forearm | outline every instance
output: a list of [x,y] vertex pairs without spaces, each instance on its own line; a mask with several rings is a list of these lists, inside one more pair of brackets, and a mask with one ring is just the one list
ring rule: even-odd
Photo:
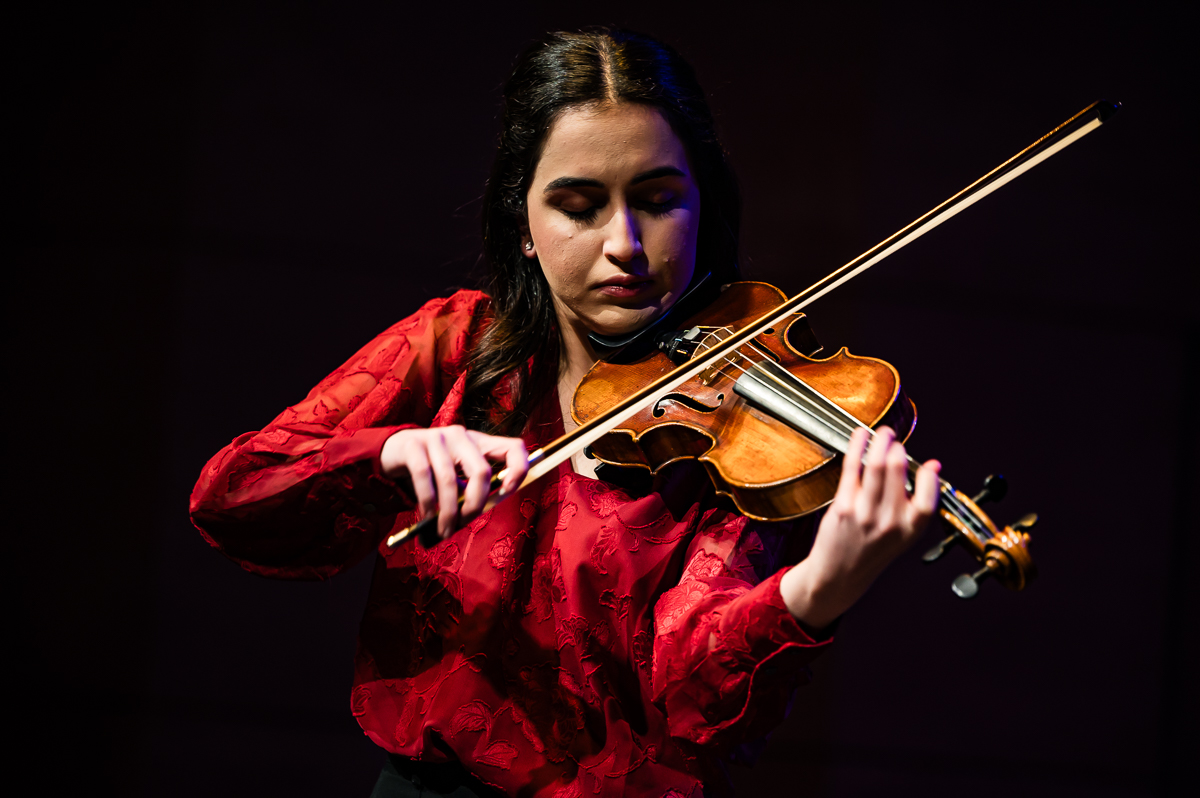
[[343,435],[333,435],[305,454],[289,457],[253,450],[253,440],[243,436],[213,458],[203,472],[191,497],[191,518],[212,545],[253,572],[271,576],[321,579],[362,558],[389,532],[398,512],[411,508],[411,502],[379,472],[378,453],[384,442],[397,428],[370,428]]

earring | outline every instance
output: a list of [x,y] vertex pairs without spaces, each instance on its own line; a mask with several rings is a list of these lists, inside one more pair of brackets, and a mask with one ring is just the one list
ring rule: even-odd
[[524,248],[527,251],[532,251],[533,247],[533,241],[529,241],[525,243]]

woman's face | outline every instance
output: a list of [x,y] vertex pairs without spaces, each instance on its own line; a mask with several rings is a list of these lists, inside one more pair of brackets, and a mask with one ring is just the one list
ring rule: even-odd
[[553,294],[560,324],[584,336],[588,330],[610,335],[636,330],[671,306],[690,283],[695,266],[700,205],[699,191],[682,144],[658,109],[634,103],[621,103],[597,108],[578,108],[564,112],[549,131],[527,195],[528,230],[522,242],[524,255],[538,259]]

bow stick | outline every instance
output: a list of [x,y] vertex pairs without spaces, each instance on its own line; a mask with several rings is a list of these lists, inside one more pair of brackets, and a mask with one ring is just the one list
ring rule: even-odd
[[[696,376],[719,360],[814,301],[850,280],[994,191],[1099,127],[1119,110],[1120,103],[1101,100],[1091,104],[962,190],[870,249],[802,291],[753,323],[748,325],[694,359],[674,369],[594,418],[529,455],[529,469],[519,488],[531,484],[667,393]],[[435,515],[388,537],[387,544],[391,548],[415,534],[426,547],[437,543]],[[505,469],[492,477],[490,488],[493,496],[487,506],[494,506],[496,492],[507,473]]]

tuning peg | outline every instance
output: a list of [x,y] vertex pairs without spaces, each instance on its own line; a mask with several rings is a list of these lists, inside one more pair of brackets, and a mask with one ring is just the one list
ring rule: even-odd
[[1038,517],[1036,513],[1029,513],[1017,521],[1009,525],[1011,529],[1018,531],[1023,531],[1031,528],[1038,522]]
[[973,597],[978,593],[979,587],[979,583],[991,573],[991,568],[986,565],[978,571],[972,574],[963,574],[957,577],[952,584],[952,590],[959,598],[968,599]]
[[946,553],[947,550],[958,541],[960,536],[957,531],[952,534],[929,549],[922,557],[924,563],[933,563]]
[[983,488],[977,495],[973,497],[973,501],[978,505],[988,501],[997,502],[1003,499],[1007,492],[1007,479],[1002,475],[996,474],[985,477]]

